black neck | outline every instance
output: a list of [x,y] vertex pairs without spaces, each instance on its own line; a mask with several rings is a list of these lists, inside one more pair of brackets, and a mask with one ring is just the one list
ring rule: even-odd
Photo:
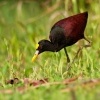
[[50,51],[55,52],[56,50],[56,46],[52,43],[49,41],[48,40],[44,49],[46,50],[44,51]]
[[53,44],[53,43],[49,41],[48,40],[44,49],[46,51],[48,51],[57,52],[63,48],[63,45],[60,45],[60,46],[57,44]]

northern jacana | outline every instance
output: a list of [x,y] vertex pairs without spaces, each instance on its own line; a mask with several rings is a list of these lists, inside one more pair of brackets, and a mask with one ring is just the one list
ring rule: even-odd
[[55,23],[51,29],[49,37],[50,41],[48,40],[40,40],[38,43],[37,48],[35,54],[32,59],[33,62],[39,54],[46,51],[57,52],[61,50],[62,49],[64,49],[65,53],[67,57],[67,62],[70,62],[69,56],[68,56],[66,48],[68,46],[70,46],[76,43],[78,40],[83,39],[87,40],[89,42],[85,37],[84,35],[84,31],[87,23],[88,13],[89,12],[83,12],[85,13],[80,13],[76,15],[71,16],[67,18],[61,20]]

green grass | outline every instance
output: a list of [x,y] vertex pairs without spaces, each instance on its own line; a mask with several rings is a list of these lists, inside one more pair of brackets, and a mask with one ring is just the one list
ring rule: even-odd
[[[89,85],[85,87],[81,86],[80,83],[91,79],[96,79],[100,77],[100,39],[100,30],[99,32],[100,26],[100,9],[99,4],[100,6],[100,0],[91,1],[87,0],[80,0],[77,4],[77,0],[54,0],[46,0],[49,1],[43,0],[31,1],[27,2],[23,1],[8,1],[4,0],[6,1],[0,1],[0,100],[28,100],[26,99],[33,100],[56,100],[54,99],[63,100],[67,100],[65,99],[72,100],[99,100],[100,98],[100,85],[96,85],[94,84],[93,86]],[[75,62],[71,64],[71,66],[70,70],[66,71],[67,64],[65,55],[64,50],[62,50],[58,53],[46,52],[40,55],[39,56],[33,64],[31,61],[33,54],[34,56],[35,50],[35,46],[38,41],[42,39],[48,39],[49,33],[52,26],[56,21],[69,16],[84,11],[88,11],[89,14],[87,26],[85,32],[85,36],[90,40],[92,44],[91,47],[87,48],[83,48],[82,52],[81,52],[75,60]],[[38,80],[46,78],[48,78],[50,83],[55,82],[60,82],[66,79],[70,79],[70,78],[81,75],[82,75],[80,79],[80,76],[75,82],[77,83],[73,83],[66,85],[61,84],[57,85],[53,85],[41,86],[38,88],[34,88],[34,86],[29,86],[29,84],[25,84],[24,81],[25,78],[28,78],[32,80]],[[87,44],[87,42],[83,40],[80,40],[79,42],[72,46],[67,48],[71,60],[71,62],[74,57],[80,45]],[[6,84],[6,81],[14,78],[16,77],[21,81],[17,84],[12,85],[10,84]],[[64,92],[61,91],[66,88],[70,89],[71,87],[74,88],[70,91]],[[22,90],[18,90],[19,87],[23,87]]]

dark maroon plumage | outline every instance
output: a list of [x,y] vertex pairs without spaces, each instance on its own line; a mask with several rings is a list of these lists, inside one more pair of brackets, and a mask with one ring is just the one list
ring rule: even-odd
[[[65,37],[67,42],[66,46],[69,46],[75,43],[80,39],[84,38],[84,30],[86,26],[88,14],[89,13],[86,12],[82,13],[72,16],[69,17],[61,20],[54,24],[54,25],[51,30],[50,37],[51,42],[55,43],[55,41],[56,43],[55,38],[57,39],[58,38],[58,34],[60,33],[56,32],[57,33],[53,32],[55,33],[51,32],[54,31],[56,27],[62,28],[63,32],[62,32],[64,36]],[[63,39],[62,40],[63,42]]]
[[65,47],[70,46],[77,42],[79,40],[83,38],[85,39],[84,35],[84,31],[87,23],[88,14],[89,13],[85,12],[83,13],[82,13],[75,15],[69,17],[61,20],[54,24],[52,28],[51,29],[49,39],[50,37],[50,41],[46,40],[43,40],[39,41],[38,45],[39,43],[39,45],[37,49],[38,53],[39,54],[45,51],[48,51],[57,52],[64,48],[66,54],[67,50],[66,52]]

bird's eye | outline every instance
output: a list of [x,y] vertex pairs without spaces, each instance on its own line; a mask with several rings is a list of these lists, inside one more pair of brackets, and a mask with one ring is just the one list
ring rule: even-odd
[[42,49],[42,45],[39,45],[38,48],[41,49]]

